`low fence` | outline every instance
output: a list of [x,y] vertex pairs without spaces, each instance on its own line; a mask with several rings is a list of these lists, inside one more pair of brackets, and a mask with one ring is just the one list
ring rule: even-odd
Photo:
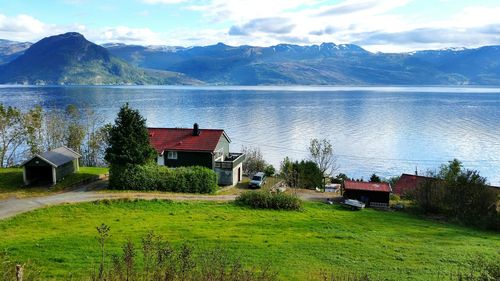
[[378,208],[385,209],[389,208],[389,204],[387,203],[374,202],[370,202],[369,206],[373,208]]

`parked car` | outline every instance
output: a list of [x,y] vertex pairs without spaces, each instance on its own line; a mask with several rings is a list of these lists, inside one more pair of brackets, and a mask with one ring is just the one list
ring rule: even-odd
[[265,174],[262,172],[257,172],[252,178],[249,183],[249,188],[260,188],[265,184],[266,178]]

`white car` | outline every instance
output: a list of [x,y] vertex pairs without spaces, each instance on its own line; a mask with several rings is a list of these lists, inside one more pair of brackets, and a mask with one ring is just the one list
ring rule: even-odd
[[265,183],[266,178],[264,173],[262,172],[257,172],[252,178],[249,183],[249,188],[261,188]]

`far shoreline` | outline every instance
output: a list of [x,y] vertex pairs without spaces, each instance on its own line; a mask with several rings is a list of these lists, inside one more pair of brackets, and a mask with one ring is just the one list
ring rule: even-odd
[[183,90],[223,91],[258,91],[281,92],[354,92],[358,91],[373,92],[410,92],[433,93],[500,93],[500,85],[36,85],[14,84],[0,84],[0,88],[93,88],[138,89],[160,89]]

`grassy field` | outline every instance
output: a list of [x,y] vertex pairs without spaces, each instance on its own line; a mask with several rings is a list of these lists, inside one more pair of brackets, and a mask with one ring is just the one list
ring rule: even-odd
[[28,213],[0,222],[0,250],[7,249],[11,256],[19,262],[29,260],[41,266],[46,279],[62,279],[72,273],[77,276],[89,273],[97,264],[99,255],[96,240],[96,226],[105,223],[111,227],[111,237],[108,248],[110,253],[120,253],[120,247],[127,237],[138,243],[143,235],[150,230],[162,235],[175,246],[185,242],[202,249],[211,249],[220,245],[228,249],[230,255],[240,257],[245,265],[269,265],[278,272],[282,280],[311,280],[323,270],[336,270],[359,273],[368,273],[376,280],[438,280],[437,275],[444,276],[464,269],[472,257],[478,254],[500,260],[500,235],[433,221],[425,220],[403,213],[369,210],[357,212],[348,211],[336,206],[307,202],[304,211],[292,212],[248,209],[229,203],[146,201],[132,202],[107,202],[57,206]]
[[63,180],[58,182],[55,186],[50,187],[46,186],[42,187],[24,187],[23,181],[22,168],[0,168],[0,199],[8,198],[13,196],[19,198],[25,197],[46,195],[66,189],[84,181],[96,178],[100,175],[108,173],[108,168],[90,167],[80,167],[79,172],[66,176]]

